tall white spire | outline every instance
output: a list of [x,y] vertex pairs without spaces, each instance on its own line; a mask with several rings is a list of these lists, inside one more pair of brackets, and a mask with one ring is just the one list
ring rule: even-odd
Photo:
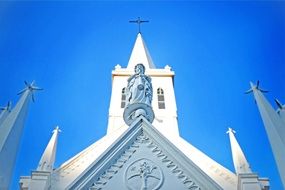
[[281,119],[285,124],[285,105],[284,105],[277,99],[275,99],[275,101],[278,107],[276,111]]
[[28,105],[30,101],[31,97],[30,91],[26,91],[22,96],[19,101],[15,107],[2,123],[0,127],[0,189],[8,189],[11,179],[13,170],[15,163],[18,150],[19,146],[20,139],[24,125],[24,124],[28,109]]
[[231,128],[229,128],[227,132],[229,135],[231,147],[233,161],[236,173],[237,174],[252,173],[252,172],[248,163],[243,152],[234,135],[235,131]]
[[0,110],[0,127],[1,125],[8,115],[10,113],[11,109],[11,101],[9,101],[7,105],[8,106],[2,107],[0,108],[1,112]]
[[145,66],[146,69],[152,68],[150,69],[155,69],[155,65],[153,63],[152,59],[146,46],[142,37],[141,33],[138,33],[135,44],[132,51],[128,64],[127,68],[133,70],[136,64],[141,63]]
[[262,93],[264,91],[259,88],[259,81],[256,86],[255,84],[254,86],[252,82],[250,82],[251,88],[248,92],[253,92],[254,96],[265,127],[267,134],[274,156],[277,166],[284,188],[285,188],[285,124],[281,117],[278,114],[272,107],[268,101],[266,99]]
[[61,132],[58,126],[53,130],[53,134],[42,156],[38,166],[37,171],[52,171],[55,160],[57,145],[58,136],[59,132]]
[[11,180],[16,159],[17,153],[19,148],[20,140],[24,126],[24,124],[28,111],[28,107],[29,103],[33,96],[33,90],[37,90],[41,89],[34,86],[33,87],[33,83],[28,85],[25,81],[26,88],[20,92],[22,95],[20,99],[16,105],[6,117],[3,121],[0,126],[0,189],[8,189],[10,184]]

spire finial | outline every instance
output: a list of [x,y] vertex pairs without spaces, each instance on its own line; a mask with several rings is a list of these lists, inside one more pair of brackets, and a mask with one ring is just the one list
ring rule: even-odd
[[245,94],[249,94],[250,93],[254,91],[252,90],[258,90],[263,93],[266,93],[270,91],[262,89],[259,87],[260,82],[259,81],[258,79],[256,85],[254,85],[251,81],[250,84],[251,88],[245,92]]
[[0,110],[5,111],[5,110],[9,112],[11,112],[11,106],[12,102],[10,101],[8,101],[7,105],[4,107],[0,107]]
[[237,132],[235,131],[231,128],[229,127],[227,132],[225,133],[229,134],[231,132],[235,134]]
[[34,86],[35,81],[31,81],[33,82],[29,84],[27,81],[24,81],[24,82],[26,86],[26,88],[25,88],[18,93],[18,95],[19,95],[27,91],[30,91],[32,94],[32,101],[34,102],[35,101],[33,91],[39,90],[43,90],[44,89]]
[[132,20],[128,22],[133,23],[139,24],[138,25],[138,33],[141,33],[141,26],[140,28],[141,23],[145,23],[150,21],[146,20],[141,20],[139,16],[137,20]]
[[58,133],[62,132],[59,127],[60,126],[56,126],[52,133],[58,132]]

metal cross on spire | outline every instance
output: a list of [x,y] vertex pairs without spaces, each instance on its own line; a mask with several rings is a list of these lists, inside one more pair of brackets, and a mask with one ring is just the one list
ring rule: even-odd
[[32,101],[35,102],[34,95],[34,93],[33,92],[37,90],[42,90],[44,89],[34,86],[35,81],[31,81],[33,82],[30,84],[26,81],[24,81],[24,82],[26,86],[26,88],[25,88],[17,94],[19,95],[23,93],[28,90],[29,91],[32,93]]
[[134,23],[138,24],[138,28],[140,34],[141,32],[141,26],[140,28],[141,23],[145,23],[150,21],[146,20],[141,20],[139,16],[137,20],[132,20],[128,22],[133,23]]

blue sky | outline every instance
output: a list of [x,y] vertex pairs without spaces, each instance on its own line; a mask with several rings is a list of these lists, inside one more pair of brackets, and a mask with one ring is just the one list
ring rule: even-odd
[[127,21],[140,17],[151,21],[141,27],[143,36],[156,66],[160,69],[169,64],[175,72],[175,89],[178,111],[178,119],[181,136],[221,164],[234,172],[229,141],[226,133],[227,127],[233,127],[237,132],[236,136],[253,170],[261,176],[270,178],[271,189],[280,190],[282,187],[264,127],[252,95],[245,95],[244,91],[249,88],[249,81],[260,80],[263,88],[270,90],[266,96],[273,105],[273,98],[278,98],[281,102],[285,102],[284,72],[285,68],[285,20],[284,3],[222,2],[125,2],[0,2],[0,75],[2,79],[0,83],[0,104],[4,105],[10,99],[15,104],[18,99],[16,93],[24,87],[23,80],[34,81],[46,90],[36,93],[36,102],[31,104],[22,139],[21,148],[18,157],[12,189],[18,189],[19,175],[29,175],[31,170],[35,169],[55,126],[59,125],[62,130],[59,139],[56,167],[106,134],[108,111],[111,92],[111,70],[118,64],[126,67],[137,33],[137,27]]

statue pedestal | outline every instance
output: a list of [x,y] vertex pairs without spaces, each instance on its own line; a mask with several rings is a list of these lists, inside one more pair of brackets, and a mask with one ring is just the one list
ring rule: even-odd
[[135,103],[128,105],[125,109],[123,115],[124,120],[127,125],[130,126],[135,119],[142,115],[143,116],[151,123],[153,122],[155,116],[151,106],[148,105],[143,103]]

